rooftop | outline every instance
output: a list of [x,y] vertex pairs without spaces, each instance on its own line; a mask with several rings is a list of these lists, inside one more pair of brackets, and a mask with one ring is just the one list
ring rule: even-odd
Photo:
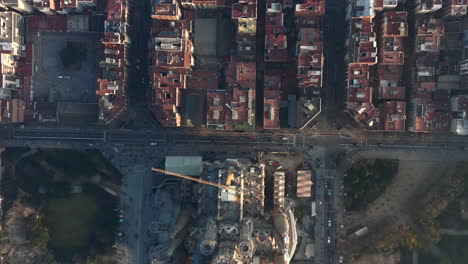
[[248,18],[240,18],[238,19],[237,20],[237,27],[238,33],[245,34],[255,34],[256,32],[256,25],[257,21],[256,19]]
[[320,29],[316,28],[301,28],[299,31],[298,42],[297,40],[298,52],[300,54],[307,54],[309,55],[320,54],[321,56],[323,47],[322,44],[322,38],[321,34]]
[[347,108],[350,113],[357,122],[365,128],[371,130],[379,130],[380,120],[380,113],[379,109],[375,107],[372,103],[366,102],[347,102]]
[[268,26],[274,25],[279,26],[283,26],[284,18],[284,14],[282,13],[267,13],[265,19],[267,27]]
[[448,0],[449,6],[449,11],[448,15],[453,16],[459,16],[457,17],[463,16],[467,14],[468,2],[468,0]]
[[414,98],[411,102],[414,108],[415,120],[413,130],[415,132],[426,132],[447,131],[450,125],[451,113],[447,111],[449,110],[448,102],[436,101],[431,98],[427,97],[421,97],[419,98]]
[[374,4],[373,7],[376,11],[393,9],[393,8],[397,7],[398,3],[398,0],[374,0],[373,3]]
[[402,38],[396,37],[384,37],[382,42],[382,46],[384,47],[381,48],[382,54],[381,62],[382,64],[393,65],[403,65],[404,63],[404,50]]
[[350,54],[350,62],[373,64],[377,63],[378,58],[377,55],[377,51],[376,34],[373,29],[374,25],[371,17],[366,17],[362,18],[352,18],[351,23]]
[[372,88],[370,87],[370,83],[369,79],[370,77],[369,70],[369,66],[366,64],[361,64],[353,63],[349,65],[348,90],[348,102],[366,102],[370,103],[372,99]]
[[280,127],[279,113],[280,103],[280,91],[278,90],[265,90],[264,93],[264,125],[263,125],[265,129],[279,129]]
[[444,24],[442,20],[432,18],[428,18],[426,17],[422,18],[418,17],[417,22],[417,35],[432,35],[434,34],[439,35],[443,35],[444,33]]
[[177,20],[181,18],[181,11],[178,3],[177,0],[153,0],[152,11],[152,17],[158,19],[172,19]]
[[202,70],[193,70],[188,78],[187,83],[187,88],[191,89],[195,89],[212,90],[218,89],[219,81],[219,77],[216,73],[212,71]]
[[257,9],[256,4],[246,4],[236,3],[232,5],[232,17],[233,19],[244,18],[256,18],[257,14]]
[[416,0],[417,13],[427,13],[436,11],[442,8],[442,0]]
[[434,35],[436,34],[432,35],[417,36],[416,43],[416,51],[421,52],[438,52],[440,51],[441,37],[440,35]]
[[277,75],[272,75],[266,74],[264,77],[264,89],[267,90],[281,90],[281,77]]
[[403,11],[388,11],[390,12],[385,12],[383,18],[383,31],[382,33],[384,37],[403,37],[407,36],[408,32],[407,16],[407,12]]
[[325,13],[325,1],[323,0],[301,0],[300,3],[295,4],[295,16],[304,16],[308,17],[313,16],[323,16]]
[[389,131],[405,131],[406,113],[406,102],[400,101],[387,101],[380,105],[379,107],[381,115],[382,130]]
[[106,20],[109,21],[124,21],[125,19],[125,8],[124,8],[122,0],[119,0],[115,1],[107,1],[106,12],[107,10],[107,15]]

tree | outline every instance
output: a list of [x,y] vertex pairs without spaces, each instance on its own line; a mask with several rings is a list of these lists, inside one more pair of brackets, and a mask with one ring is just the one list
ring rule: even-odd
[[60,57],[62,61],[62,63],[65,68],[69,68],[73,66],[77,66],[79,67],[81,63],[86,57],[87,52],[86,47],[83,43],[77,42],[67,42],[67,45],[60,52]]
[[31,240],[34,246],[44,249],[46,248],[51,238],[49,230],[47,226],[46,227],[40,218],[35,220],[34,220],[33,224],[31,228]]

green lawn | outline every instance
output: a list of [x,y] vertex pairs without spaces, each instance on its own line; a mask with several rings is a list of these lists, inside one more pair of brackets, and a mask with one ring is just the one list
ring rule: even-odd
[[94,221],[95,221],[98,207],[96,202],[92,197],[80,194],[75,194],[65,198],[50,200],[46,217],[51,234],[51,245],[56,248],[70,249],[71,248],[81,248],[86,246],[90,241],[93,230]]

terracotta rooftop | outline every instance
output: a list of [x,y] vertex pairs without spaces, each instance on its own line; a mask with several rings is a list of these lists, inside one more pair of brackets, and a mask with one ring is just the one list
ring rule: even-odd
[[402,38],[398,37],[386,37],[382,38],[382,45],[381,49],[382,53],[381,63],[383,64],[392,65],[403,65],[404,63],[404,49],[403,42]]
[[187,88],[191,89],[195,89],[212,90],[218,89],[219,81],[219,77],[216,73],[212,71],[202,70],[194,70],[188,78],[187,83]]
[[316,28],[301,28],[299,31],[298,41],[298,45],[300,49],[300,53],[305,52],[314,52],[314,53],[323,51],[322,50],[322,37],[320,29]]
[[415,107],[415,117],[414,132],[424,132],[445,131],[449,129],[450,124],[451,114],[448,110],[449,110],[448,103],[436,101],[434,101],[430,98],[416,98],[412,100],[412,103]]
[[192,66],[193,64],[192,57],[189,51],[180,51],[182,52],[174,51],[156,51],[153,59],[154,61],[153,65],[156,66],[165,67],[184,68],[188,68]]
[[63,15],[33,15],[26,17],[26,22],[27,36],[36,36],[39,31],[47,30],[48,31],[54,31],[67,32],[67,17]]
[[366,102],[348,102],[346,107],[355,120],[365,128],[371,130],[378,130],[380,123],[380,113],[379,109],[375,107],[372,103]]
[[162,67],[151,67],[153,86],[157,89],[164,87],[171,87],[186,88],[186,69],[181,68],[175,69],[170,69]]
[[123,7],[122,0],[117,0],[119,1],[107,1],[106,12],[107,10],[107,15],[106,20],[111,21],[124,21],[125,17],[125,8]]
[[383,130],[388,131],[405,131],[406,113],[406,102],[400,101],[387,101],[379,106],[382,126]]
[[439,35],[443,35],[444,33],[444,28],[445,28],[442,20],[436,19],[430,18],[432,19],[426,18],[419,18],[418,16],[417,23],[417,35],[432,35],[434,34]]
[[236,3],[232,5],[232,17],[233,19],[242,18],[256,18],[257,14],[257,9],[256,4],[244,4]]
[[177,1],[175,0],[155,0],[153,1],[152,10],[152,16],[153,18],[162,19],[172,19],[176,20],[180,19],[181,15],[181,13],[179,5]]
[[307,54],[299,54],[298,59],[298,67],[304,67],[321,68],[323,64],[322,63],[322,58],[323,58],[321,54],[309,54],[305,53]]
[[236,70],[236,80],[239,81],[256,81],[256,67],[255,63],[251,62],[239,62],[235,64]]
[[265,36],[265,48],[268,49],[286,49],[287,47],[287,36],[283,34],[273,34]]
[[373,8],[378,11],[382,10],[387,9],[387,10],[395,8],[398,4],[398,0],[374,0],[373,3]]
[[432,35],[417,36],[416,43],[416,50],[419,52],[439,52],[440,50],[441,36],[439,35],[434,35],[436,34]]
[[295,16],[323,16],[325,13],[325,1],[323,0],[303,0],[299,3],[295,4]]
[[264,90],[281,90],[281,77],[277,75],[273,75],[265,74],[264,79]]
[[376,34],[373,29],[374,25],[371,17],[364,17],[362,18],[352,18],[351,23],[351,27],[350,50],[349,54],[350,58],[350,62],[374,64],[377,63],[377,51]]
[[265,21],[267,26],[275,25],[278,26],[283,26],[284,13],[267,13],[266,16]]
[[404,37],[408,35],[407,12],[403,11],[389,11],[384,13],[382,25],[383,29],[382,33],[384,37]]
[[348,102],[371,102],[372,98],[372,87],[371,89],[370,84],[369,77],[370,79],[369,66],[366,64],[361,64],[353,63],[349,65],[348,90]]

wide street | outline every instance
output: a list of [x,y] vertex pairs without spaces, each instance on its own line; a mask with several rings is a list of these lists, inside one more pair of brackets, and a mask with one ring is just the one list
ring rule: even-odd
[[249,132],[242,133],[218,131],[206,132],[188,132],[187,130],[167,129],[117,130],[99,129],[30,128],[8,127],[1,127],[0,132],[0,146],[37,146],[54,148],[59,146],[63,148],[97,148],[104,144],[150,145],[156,143],[182,144],[247,145],[260,147],[265,146],[287,146],[299,148],[311,146],[324,146],[342,148],[346,147],[361,148],[386,148],[407,149],[416,148],[423,149],[468,150],[468,138],[450,135],[445,136],[441,135],[422,137],[407,133],[390,136],[375,133],[369,133],[354,137],[350,134],[330,133],[322,133],[306,134],[299,130],[295,133],[279,131],[275,133]]

